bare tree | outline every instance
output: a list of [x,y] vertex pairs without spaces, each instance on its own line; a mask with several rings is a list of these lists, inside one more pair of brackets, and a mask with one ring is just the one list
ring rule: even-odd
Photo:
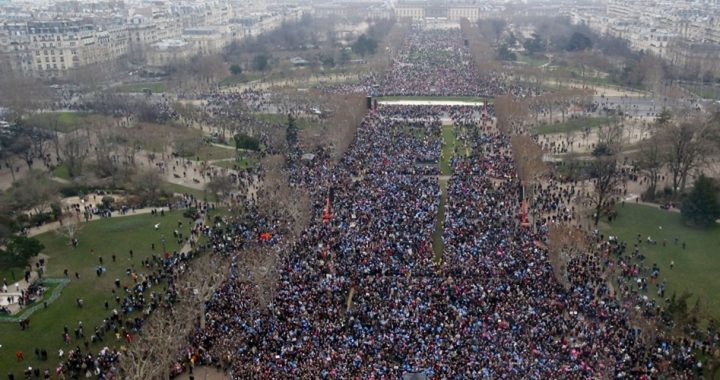
[[716,133],[712,127],[712,123],[709,123],[698,118],[691,118],[691,119],[678,122],[670,122],[660,129],[659,134],[667,146],[665,159],[672,176],[672,183],[674,192],[684,192],[686,185],[688,175],[703,162],[709,152],[716,148],[713,143],[713,133]]
[[31,210],[38,214],[50,209],[50,205],[58,198],[58,185],[53,181],[47,179],[43,172],[31,171],[27,176],[15,182],[11,188],[5,193],[6,200],[9,204],[13,205],[13,209],[20,212]]
[[526,135],[516,135],[511,137],[510,141],[514,159],[516,164],[518,176],[525,186],[532,186],[540,176],[547,174],[548,168],[543,159],[543,149],[533,139]]
[[83,168],[85,164],[85,160],[89,153],[88,145],[86,141],[83,141],[78,133],[76,132],[70,134],[66,134],[61,145],[61,151],[64,163],[71,177],[76,177],[82,175]]
[[505,96],[498,96],[495,100],[495,106],[497,121],[497,126],[499,130],[508,135],[517,132],[525,119],[526,115],[527,107],[520,103],[515,101],[509,94]]
[[593,219],[596,226],[598,224],[601,216],[609,211],[614,202],[614,196],[616,192],[622,184],[623,180],[621,168],[617,160],[617,154],[620,150],[620,140],[622,133],[619,125],[602,128],[598,131],[598,142],[592,153],[593,158],[589,165],[589,172],[593,186],[593,191],[589,198],[594,211]]
[[266,212],[276,211],[285,217],[279,219],[283,224],[281,230],[284,233],[288,233],[293,236],[296,236],[309,224],[311,216],[311,201],[307,191],[299,187],[291,187],[289,183],[288,175],[284,168],[285,166],[285,158],[281,155],[273,155],[265,157],[261,164],[265,171],[262,187],[262,196],[259,197],[258,206]]
[[62,236],[67,239],[68,243],[71,243],[73,239],[75,239],[82,226],[79,212],[72,210],[69,212],[62,213],[58,219],[61,227],[55,231]]
[[191,333],[198,327],[205,327],[205,304],[226,278],[229,266],[226,258],[209,254],[200,256],[176,269],[179,280],[175,284],[177,300],[168,306],[157,309],[148,317],[135,342],[131,343],[123,353],[120,363],[120,372],[126,379],[169,379],[171,367],[178,359]]
[[215,175],[206,184],[206,188],[209,193],[212,194],[216,201],[219,201],[223,199],[225,195],[229,193],[234,187],[234,186],[230,178],[226,175]]
[[583,231],[573,226],[566,224],[553,224],[549,226],[547,246],[548,246],[549,259],[553,267],[556,278],[567,287],[569,283],[567,268],[570,261],[575,255],[584,254],[587,250],[587,237]]
[[335,97],[329,98],[327,104],[331,109],[332,114],[327,122],[328,128],[323,134],[324,138],[323,144],[332,147],[332,157],[335,161],[339,160],[350,145],[354,138],[356,130],[367,113],[363,97],[359,95],[347,95],[340,97]]
[[158,170],[154,169],[148,169],[140,172],[134,177],[133,184],[134,189],[138,194],[144,198],[146,202],[152,203],[158,199],[162,182],[162,178]]
[[653,135],[647,139],[643,140],[638,153],[638,167],[645,175],[648,180],[648,186],[644,196],[645,199],[650,201],[654,200],[657,190],[657,186],[662,170],[665,165],[662,140],[658,135]]

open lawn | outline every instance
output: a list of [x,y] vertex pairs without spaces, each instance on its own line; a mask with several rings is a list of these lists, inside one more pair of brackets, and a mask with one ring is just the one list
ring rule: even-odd
[[244,170],[250,167],[253,167],[257,165],[257,160],[249,157],[242,157],[238,160],[233,159],[214,162],[213,165],[229,169],[238,170]]
[[204,200],[206,195],[204,190],[200,190],[188,187],[181,185],[168,182],[162,182],[160,186],[162,190],[174,193],[185,194],[189,194],[195,196],[197,199]]
[[451,175],[452,173],[451,163],[450,161],[454,154],[455,147],[457,143],[454,128],[453,126],[442,126],[442,136],[443,140],[442,147],[442,153],[440,165],[440,170],[442,175]]
[[222,160],[236,157],[235,156],[235,149],[230,147],[224,148],[220,146],[209,144],[203,144],[195,155],[190,156],[185,158],[202,161]]
[[[287,125],[288,118],[286,114],[272,113],[256,113],[252,115],[257,119],[271,123]],[[296,124],[300,130],[321,127],[322,123],[312,118],[302,117],[296,117]]]
[[[696,297],[700,298],[702,304],[710,315],[720,319],[720,276],[720,248],[720,226],[717,225],[707,230],[701,230],[687,227],[683,224],[679,213],[662,210],[656,207],[628,203],[623,207],[618,207],[618,217],[606,228],[606,233],[614,235],[627,242],[631,250],[639,232],[643,241],[640,250],[646,256],[645,263],[648,268],[657,263],[661,269],[659,281],[667,280],[666,298],[675,293],[680,296],[685,290],[695,295],[689,304],[694,305]],[[648,288],[648,296],[657,297],[656,289],[651,284]],[[657,245],[651,245],[645,242],[648,236],[657,241]],[[670,260],[675,262],[675,269],[670,269]],[[674,237],[679,238],[679,244],[674,244]],[[686,250],[681,247],[684,241],[687,246]]]
[[521,62],[527,65],[537,67],[541,66],[549,62],[547,59],[540,59],[528,56],[529,55],[520,54],[516,54],[517,56],[517,62]]
[[136,83],[121,85],[114,88],[115,92],[136,93],[140,93],[147,89],[154,93],[161,93],[165,91],[166,87],[165,83],[159,82],[149,82],[145,83]]
[[157,153],[165,152],[173,147],[173,138],[177,140],[195,138],[202,139],[202,132],[198,130],[184,127],[166,124],[144,123],[137,123],[133,128],[129,129],[129,133],[138,143],[143,149]]
[[63,133],[67,133],[87,127],[101,126],[111,122],[108,117],[93,113],[75,112],[48,112],[30,115],[26,120],[26,124],[40,128]]
[[[124,271],[132,266],[143,273],[141,261],[153,254],[162,255],[161,235],[166,237],[167,250],[177,250],[182,246],[173,239],[173,230],[177,228],[177,222],[182,221],[184,226],[180,229],[187,237],[190,221],[183,218],[181,211],[172,211],[162,216],[142,215],[98,220],[83,224],[78,234],[79,246],[75,249],[68,245],[66,238],[54,232],[50,232],[37,236],[45,246],[44,254],[49,256],[46,277],[53,278],[64,278],[63,270],[68,269],[71,281],[62,291],[62,295],[45,309],[38,310],[30,318],[30,330],[22,331],[17,323],[0,323],[0,368],[4,377],[8,371],[14,372],[16,378],[20,378],[22,369],[29,366],[54,370],[56,364],[58,348],[68,351],[78,345],[82,347],[84,340],[77,341],[73,333],[79,321],[83,322],[85,335],[88,340],[94,329],[112,311],[104,309],[104,301],[109,301],[111,309],[117,306],[112,296],[113,282],[117,277],[124,284],[131,286],[132,282]],[[103,346],[115,346],[120,344],[111,333],[105,335],[104,341],[90,347],[94,352]],[[47,349],[50,360],[43,362],[36,360],[34,354],[35,347]],[[72,341],[68,347],[62,343],[63,325],[69,328]],[[104,267],[108,270],[99,278],[95,272],[100,256],[104,258]],[[24,351],[25,361],[16,362],[15,351]],[[84,307],[80,308],[76,306],[76,298],[84,298]],[[79,272],[80,280],[75,279],[74,272]],[[117,262],[111,262],[113,253],[117,258]],[[155,230],[153,226],[159,222],[159,229]],[[129,254],[131,248],[134,252],[132,259]],[[156,250],[150,249],[153,242]],[[155,293],[162,290],[154,288]]]
[[580,118],[568,119],[567,117],[565,122],[542,125],[534,129],[540,135],[549,134],[575,132],[580,132],[587,128],[591,129],[596,128],[609,123],[610,119],[605,117],[591,117],[587,118]]
[[695,95],[704,99],[716,100],[720,100],[720,88],[716,87],[709,86],[685,85],[684,87]]
[[243,73],[239,75],[232,75],[225,78],[219,82],[219,85],[224,87],[233,86],[241,84],[244,84],[261,79],[263,74],[257,73],[251,73],[249,74]]
[[63,179],[69,180],[70,178],[70,174],[68,168],[64,165],[58,165],[58,166],[54,168],[52,172],[54,176]]

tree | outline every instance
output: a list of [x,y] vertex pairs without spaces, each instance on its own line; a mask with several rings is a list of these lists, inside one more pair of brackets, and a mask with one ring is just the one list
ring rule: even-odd
[[236,150],[241,150],[239,149],[258,151],[260,150],[260,142],[258,139],[243,133],[239,133],[234,136],[234,139]]
[[500,60],[507,61],[516,61],[517,57],[515,53],[509,50],[508,45],[506,44],[501,44],[499,48],[498,49],[498,56]]
[[353,44],[351,48],[354,53],[364,57],[367,55],[372,55],[376,53],[378,44],[376,40],[367,36],[363,33]]
[[15,182],[5,195],[6,200],[16,211],[23,212],[30,210],[34,211],[37,216],[48,209],[53,201],[58,197],[58,185],[54,182],[46,178],[45,174],[37,171],[31,171],[23,178]]
[[193,136],[184,136],[176,139],[174,143],[174,153],[181,157],[193,157],[197,155],[201,148],[204,143],[199,137]]
[[514,132],[518,128],[520,127],[525,119],[528,107],[526,107],[513,99],[510,95],[497,96],[495,100],[495,105],[497,121],[497,126],[499,130],[508,135]]
[[613,196],[622,183],[622,173],[619,167],[616,154],[619,152],[619,144],[622,131],[616,126],[609,126],[598,131],[598,142],[592,153],[593,158],[589,165],[589,174],[593,183],[593,190],[589,200],[592,205],[594,210],[593,219],[596,226],[599,222],[600,217],[605,213],[607,213],[614,202]]
[[5,252],[1,254],[5,255],[0,262],[10,265],[25,266],[29,259],[39,254],[45,247],[40,241],[35,238],[30,238],[22,236],[13,236],[8,241]]
[[531,54],[537,54],[545,52],[546,48],[545,42],[539,34],[533,33],[531,38],[526,39],[523,45],[526,51]]
[[286,130],[286,140],[289,146],[293,147],[297,144],[298,140],[298,128],[296,124],[296,121],[292,114],[288,114]]
[[684,192],[686,185],[688,176],[692,170],[698,167],[710,152],[714,149],[712,124],[696,119],[679,122],[672,122],[666,123],[658,133],[661,137],[667,146],[665,157],[665,161],[671,173],[673,190],[675,192]]
[[[506,27],[507,23],[505,20],[501,19],[490,19],[492,20],[488,20],[491,30],[495,37],[494,42],[497,44],[502,34]],[[479,20],[478,22],[479,24],[483,21]]]
[[574,32],[571,37],[565,49],[572,52],[587,50],[591,49],[593,45],[592,40],[584,34],[580,32]]
[[233,184],[231,180],[228,176],[224,175],[214,175],[206,185],[206,188],[209,193],[213,195],[216,201],[220,201],[223,197],[233,189]]
[[267,55],[263,54],[258,54],[253,58],[253,62],[252,66],[254,70],[259,71],[265,71],[270,68],[269,67],[269,58]]
[[654,200],[660,175],[664,165],[662,146],[662,140],[656,135],[654,135],[645,140],[640,145],[638,156],[638,168],[645,174],[648,181],[648,186],[644,195],[644,199],[650,201]]
[[135,192],[143,198],[146,205],[153,205],[158,199],[160,194],[162,179],[160,172],[154,169],[148,169],[137,174],[133,179],[133,187]]
[[63,164],[67,167],[70,177],[76,177],[82,175],[83,168],[85,164],[85,160],[89,152],[86,144],[82,141],[78,133],[74,133],[65,135],[63,143],[61,145],[61,151],[63,158]]
[[695,182],[692,190],[681,204],[681,213],[684,220],[691,225],[702,227],[706,227],[713,224],[720,216],[720,201],[717,194],[717,189],[709,178],[704,175],[700,175]]
[[[363,96],[355,94],[349,94],[349,95],[326,97],[323,103],[328,107],[330,115],[326,124],[326,128],[321,132],[322,136],[318,145],[330,148],[331,157],[334,162],[338,161],[353,141],[357,127],[361,124],[362,120],[367,115],[367,109],[365,105]],[[303,145],[307,147],[306,138],[307,134],[303,134]]]
[[230,64],[229,70],[232,75],[235,76],[242,74],[242,68],[237,64],[232,64],[231,66]]

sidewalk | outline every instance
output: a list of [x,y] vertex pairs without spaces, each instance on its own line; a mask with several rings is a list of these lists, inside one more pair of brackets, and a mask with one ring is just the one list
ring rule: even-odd
[[[7,293],[0,292],[0,306],[2,306],[9,310],[12,316],[22,309],[18,303],[17,303],[22,291],[26,291],[30,284],[38,279],[38,275],[36,271],[32,271],[30,274],[30,283],[25,281],[24,276],[21,280],[14,282],[8,284]],[[16,297],[13,303],[8,303],[8,297]]]

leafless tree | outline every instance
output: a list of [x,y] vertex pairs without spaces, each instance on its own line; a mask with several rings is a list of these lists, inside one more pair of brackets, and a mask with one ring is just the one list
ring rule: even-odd
[[497,126],[499,130],[506,134],[516,133],[525,120],[527,109],[522,103],[516,101],[509,95],[495,97],[495,105],[497,121]]
[[62,142],[60,150],[63,158],[64,165],[66,166],[71,177],[76,177],[82,175],[83,168],[85,164],[85,160],[89,153],[87,141],[84,141],[78,132],[74,132],[65,135]]
[[554,270],[556,278],[567,287],[569,284],[569,280],[567,276],[567,267],[571,259],[577,255],[585,253],[587,248],[587,237],[583,231],[569,224],[553,224],[549,226],[547,243],[548,247],[549,258]]
[[288,175],[284,168],[285,166],[285,158],[281,155],[271,155],[262,160],[261,165],[265,171],[264,180],[263,178],[261,196],[258,197],[258,206],[265,212],[276,212],[283,216],[279,219],[282,223],[281,233],[287,233],[291,236],[296,236],[309,224],[311,216],[311,201],[309,195],[306,190],[299,187],[290,187]]
[[21,212],[32,210],[37,214],[44,212],[49,209],[51,204],[58,198],[58,185],[53,181],[48,179],[43,172],[35,171],[30,171],[25,177],[16,181],[10,189],[8,189],[5,195],[6,199],[5,201],[12,205],[14,210]]
[[548,173],[548,168],[543,159],[543,149],[532,138],[526,135],[516,135],[511,137],[511,146],[519,178],[521,179],[523,185],[532,187],[538,178]]
[[341,97],[335,97],[328,99],[327,105],[331,108],[331,115],[327,123],[328,127],[324,134],[324,144],[332,148],[332,158],[337,162],[347,149],[352,142],[357,128],[367,113],[363,97],[359,95],[346,95]]
[[61,214],[58,220],[61,226],[56,232],[57,233],[67,239],[68,243],[72,242],[73,239],[75,239],[82,226],[79,212],[72,210]]
[[169,379],[171,367],[177,360],[190,335],[194,329],[205,325],[205,304],[226,278],[228,265],[226,258],[209,254],[198,257],[176,269],[179,280],[176,283],[177,301],[167,306],[156,309],[146,320],[135,341],[128,345],[120,362],[120,372],[125,379]]
[[672,185],[674,191],[684,192],[689,174],[700,165],[710,152],[716,149],[713,135],[717,133],[712,124],[696,117],[692,117],[685,120],[669,122],[657,132],[667,147],[665,158],[667,165],[672,177]]
[[660,176],[665,164],[662,139],[657,135],[653,135],[641,142],[638,154],[638,167],[645,175],[648,180],[648,186],[644,196],[645,199],[652,201],[655,197]]
[[162,179],[158,170],[154,169],[147,169],[139,172],[133,179],[133,187],[136,193],[143,197],[147,201],[153,202],[160,194]]
[[608,212],[615,201],[615,194],[620,188],[623,182],[622,171],[617,159],[617,155],[620,151],[620,144],[622,131],[619,125],[615,125],[604,127],[599,129],[598,134],[598,142],[592,154],[593,158],[590,162],[589,167],[593,190],[589,197],[589,201],[594,211],[593,219],[596,226],[602,215]]
[[234,187],[233,183],[228,176],[224,175],[214,175],[206,184],[206,188],[209,194],[212,194],[216,201],[219,201],[223,199],[225,195],[232,191]]

